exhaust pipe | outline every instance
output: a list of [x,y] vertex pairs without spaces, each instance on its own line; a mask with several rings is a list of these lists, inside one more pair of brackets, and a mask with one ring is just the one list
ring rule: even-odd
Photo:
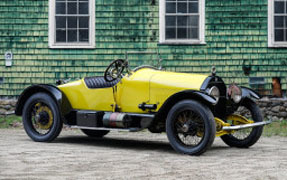
[[239,125],[231,126],[225,126],[221,129],[224,130],[228,131],[233,130],[238,130],[242,129],[251,128],[255,127],[262,126],[272,123],[272,121],[270,120],[268,121],[260,122],[248,124]]

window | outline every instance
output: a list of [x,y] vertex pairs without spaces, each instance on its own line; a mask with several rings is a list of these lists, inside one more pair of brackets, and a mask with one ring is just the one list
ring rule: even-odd
[[268,46],[271,47],[287,47],[287,0],[268,0]]
[[49,47],[52,48],[93,48],[95,42],[94,34],[95,14],[94,9],[95,5],[94,4],[94,0],[50,0],[49,19]]
[[160,43],[169,43],[174,44],[178,43],[197,44],[205,44],[204,40],[205,12],[205,0],[160,0]]

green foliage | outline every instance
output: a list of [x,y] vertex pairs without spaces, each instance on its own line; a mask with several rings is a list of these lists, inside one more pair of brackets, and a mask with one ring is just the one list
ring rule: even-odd
[[21,117],[13,115],[9,116],[5,116],[1,115],[0,118],[0,128],[4,128],[17,127],[21,126],[21,119],[22,121]]
[[287,135],[287,120],[283,120],[281,121],[277,121],[273,122],[270,124],[265,126],[264,128],[263,135],[266,136],[270,137],[271,136],[282,136],[286,137]]

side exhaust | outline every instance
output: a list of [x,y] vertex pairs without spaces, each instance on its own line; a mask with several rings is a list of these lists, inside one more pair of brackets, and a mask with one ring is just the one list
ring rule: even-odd
[[238,130],[242,129],[251,128],[255,127],[262,126],[272,123],[272,121],[270,120],[268,121],[259,122],[255,123],[247,124],[240,125],[230,126],[226,126],[222,127],[222,130],[230,131],[231,130]]

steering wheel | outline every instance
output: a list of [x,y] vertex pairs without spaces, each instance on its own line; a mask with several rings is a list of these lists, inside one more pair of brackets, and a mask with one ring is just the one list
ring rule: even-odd
[[121,59],[116,59],[118,60],[115,60],[109,65],[105,71],[104,75],[104,79],[108,82],[111,82],[119,78],[120,77],[121,77],[123,71],[127,65],[127,62],[125,60]]

